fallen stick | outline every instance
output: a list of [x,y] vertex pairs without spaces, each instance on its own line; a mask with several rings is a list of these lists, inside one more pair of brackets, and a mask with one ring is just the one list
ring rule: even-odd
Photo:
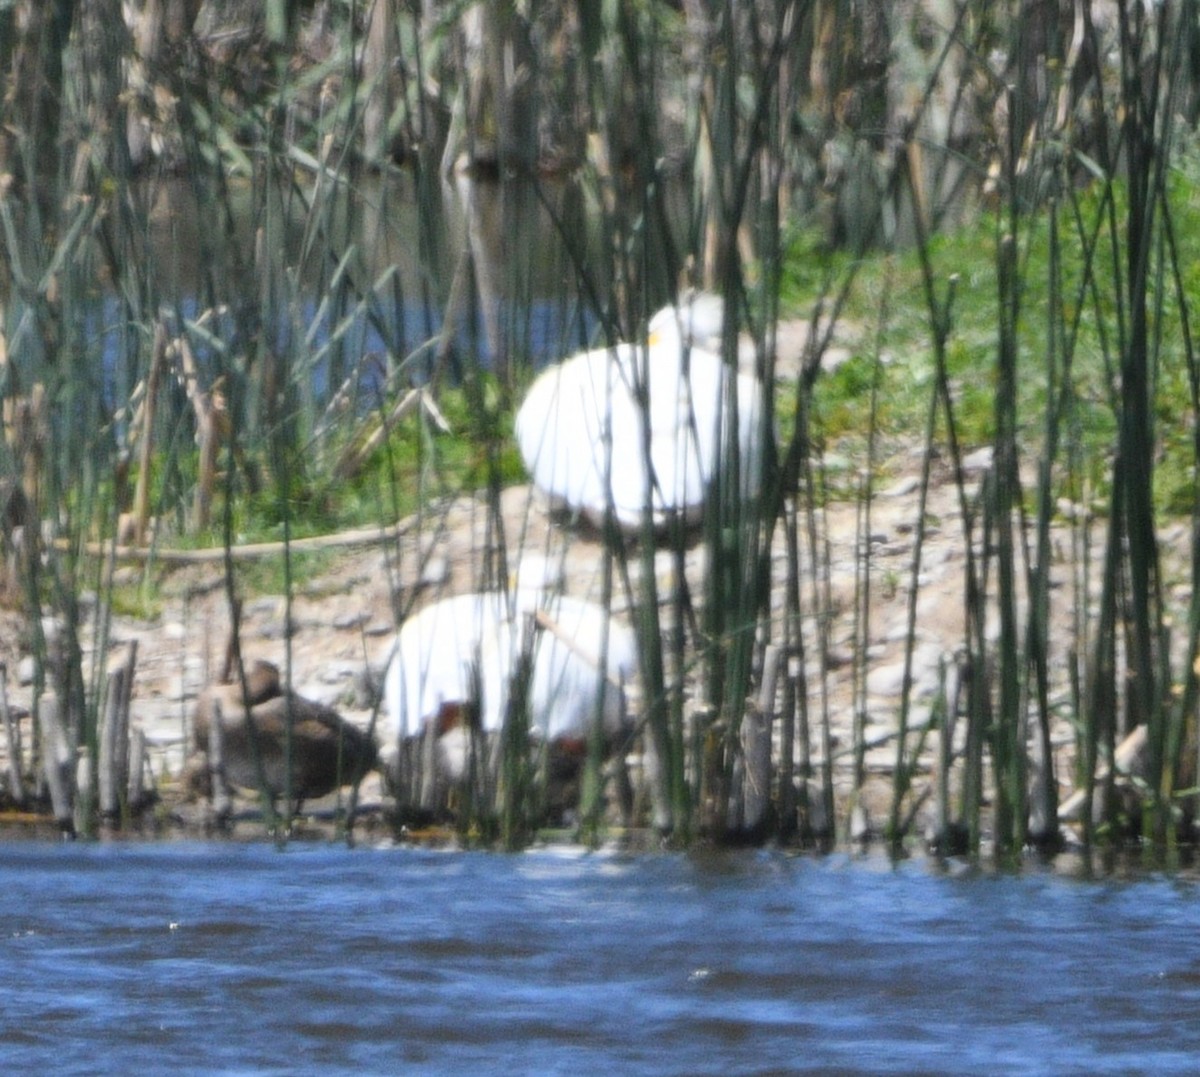
[[419,405],[424,409],[438,428],[447,434],[451,432],[450,426],[424,387],[409,391],[368,436],[347,448],[335,466],[334,473],[337,478],[344,479],[351,478],[359,472],[372,452],[380,446],[397,423]]
[[[1141,723],[1129,734],[1114,751],[1117,775],[1126,778],[1145,778],[1145,752],[1147,741],[1147,726]],[[1081,818],[1088,790],[1084,787],[1075,791],[1059,805],[1058,822],[1074,822]],[[1103,763],[1098,769],[1095,777],[1094,788],[1108,780],[1112,767]]]
[[[404,521],[394,526],[361,528],[332,534],[248,544],[229,547],[228,555],[234,560],[245,560],[281,554],[286,548],[294,552],[352,547],[385,543],[395,541],[416,526],[415,521]],[[148,561],[152,559],[167,565],[209,564],[223,562],[227,555],[224,546],[185,550],[159,549],[101,542],[87,542],[84,547],[86,554],[97,557],[111,556],[120,561]],[[60,540],[56,545],[63,550],[70,548],[67,540]]]

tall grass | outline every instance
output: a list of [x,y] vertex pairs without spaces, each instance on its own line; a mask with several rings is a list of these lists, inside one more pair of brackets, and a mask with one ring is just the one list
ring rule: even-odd
[[[154,545],[237,544],[247,532],[292,541],[358,514],[385,526],[412,511],[419,541],[389,550],[398,624],[408,615],[453,496],[476,491],[481,538],[459,583],[500,587],[531,543],[532,523],[505,520],[503,491],[516,475],[509,426],[535,351],[533,312],[550,292],[562,334],[552,352],[639,338],[650,312],[694,285],[725,297],[724,359],[736,366],[740,335],[753,338],[765,395],[758,497],[742,497],[735,413],[699,529],[645,521],[633,541],[607,520],[597,546],[598,598],[635,619],[640,649],[640,729],[652,824],[676,841],[780,838],[826,845],[837,835],[870,833],[874,806],[896,851],[908,847],[923,820],[940,849],[1057,845],[1060,792],[1085,789],[1080,832],[1087,843],[1132,828],[1170,849],[1196,816],[1200,550],[1196,520],[1200,387],[1191,335],[1191,77],[1183,60],[1193,6],[1117,3],[1111,27],[1086,3],[1063,41],[1057,20],[960,4],[953,25],[900,26],[880,4],[585,4],[572,14],[497,6],[406,9],[379,3],[320,5],[329,27],[318,52],[283,5],[267,5],[257,52],[234,53],[203,12],[194,36],[127,32],[115,5],[10,5],[0,12],[0,63],[12,111],[0,140],[0,389],[6,409],[0,478],[27,500],[23,543],[10,559],[38,668],[34,693],[61,700],[72,746],[94,761],[114,572],[91,542],[113,551],[125,512]],[[916,679],[931,500],[946,475],[953,488],[962,565],[961,625],[927,718]],[[873,551],[877,492],[899,444],[919,450],[906,571],[885,582]],[[518,735],[507,739],[484,823],[513,846],[529,839],[545,797]],[[885,702],[867,691],[880,633],[877,598],[903,588],[902,689]],[[1182,508],[1192,525],[1186,600],[1171,589],[1157,524]],[[828,522],[844,497],[856,498],[848,644],[837,583],[844,558]],[[1132,801],[1111,763],[1122,738],[1144,723],[1148,746]],[[746,745],[771,730],[766,816],[748,823],[745,791],[764,781]],[[852,344],[862,380],[822,372],[835,332],[870,325]],[[785,373],[777,332],[782,315],[811,315],[806,350]],[[585,780],[588,831],[601,832],[602,738],[593,736]],[[232,555],[224,562],[230,621],[248,584]],[[830,659],[847,644],[851,685],[845,714]],[[128,135],[146,119],[167,149],[157,160]],[[993,452],[978,482],[964,462],[982,444]],[[884,746],[891,758],[883,795],[872,766]],[[415,382],[434,406],[397,407]],[[285,552],[282,587],[291,600],[297,567]],[[125,82],[137,59],[146,80],[135,94]],[[566,179],[538,173],[548,161],[566,165]],[[437,429],[437,414],[451,414],[454,442]]]

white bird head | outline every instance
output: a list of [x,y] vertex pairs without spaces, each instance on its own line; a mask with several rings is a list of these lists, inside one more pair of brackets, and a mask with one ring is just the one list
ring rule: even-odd
[[679,347],[695,347],[716,352],[720,351],[724,320],[724,302],[721,296],[704,292],[690,292],[681,297],[681,306],[669,305],[657,311],[648,324],[648,343],[652,346],[675,344]]

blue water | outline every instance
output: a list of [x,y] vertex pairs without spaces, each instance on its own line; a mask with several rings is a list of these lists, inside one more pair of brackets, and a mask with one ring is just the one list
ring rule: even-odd
[[0,1071],[7,1073],[393,1073],[682,1074],[805,1073],[1193,1073],[1200,1065],[1200,887],[1195,880],[1082,881],[1036,870],[1017,875],[947,874],[925,864],[740,854],[713,858],[545,850],[513,855],[311,845],[190,844],[61,846],[0,844],[1,946]]
[[[348,376],[355,378],[359,410],[377,409],[385,381],[388,355],[404,366],[402,384],[425,382],[433,365],[435,337],[442,332],[442,312],[412,300],[401,306],[377,301],[370,311],[353,315],[320,313],[312,296],[298,306],[295,326],[282,321],[267,334],[273,350],[282,355],[320,356],[307,372],[315,399],[323,408]],[[594,314],[563,298],[534,300],[526,304],[501,303],[500,324],[513,326],[512,359],[539,369],[580,349],[593,340],[598,330]],[[77,328],[82,352],[102,357],[98,366],[81,370],[111,410],[121,405],[141,371],[124,369],[144,361],[115,297],[106,295],[97,301]],[[469,324],[458,325],[448,376],[453,383],[466,371],[495,368],[497,361],[489,346],[480,309],[471,311]],[[220,347],[193,342],[199,368],[209,381],[229,369],[229,358],[218,353],[238,354],[248,347],[232,317],[225,316],[209,327]],[[180,303],[179,314],[184,319],[194,319],[199,313],[194,299]],[[336,327],[337,346],[330,345]]]

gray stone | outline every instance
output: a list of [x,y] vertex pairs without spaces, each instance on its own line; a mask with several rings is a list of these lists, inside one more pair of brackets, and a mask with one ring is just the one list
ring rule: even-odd
[[255,598],[246,603],[243,608],[243,615],[247,617],[282,617],[286,607],[286,601],[285,597],[268,595]]
[[352,680],[358,674],[358,666],[348,661],[337,661],[320,668],[317,672],[317,679],[326,684],[342,684]]
[[281,640],[289,636],[296,636],[299,626],[295,618],[288,619],[282,615],[273,617],[263,623],[259,630],[259,638],[269,640]]
[[969,475],[986,471],[991,468],[994,456],[994,448],[989,445],[980,448],[968,454],[962,458],[962,467],[964,472]]
[[333,617],[331,623],[333,628],[342,631],[361,628],[366,622],[370,615],[365,611],[346,611]]
[[887,697],[899,695],[903,687],[904,669],[904,662],[900,661],[872,669],[868,674],[866,683],[868,694]]

